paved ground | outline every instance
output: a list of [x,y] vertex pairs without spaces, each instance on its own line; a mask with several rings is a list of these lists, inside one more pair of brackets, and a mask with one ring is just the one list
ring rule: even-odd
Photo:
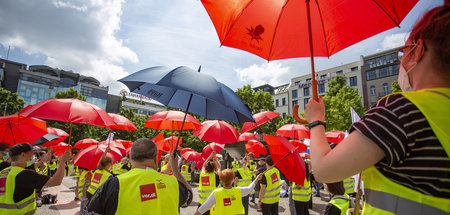
[[[74,197],[75,177],[69,176],[64,178],[62,185],[45,189],[43,194],[49,193],[58,195],[58,200],[57,204],[43,205],[37,209],[37,214],[54,215],[70,215],[77,214],[80,207],[80,203],[73,201]],[[321,196],[323,197],[313,197],[313,209],[309,211],[311,215],[318,215],[323,214],[328,200],[328,195],[322,189]],[[182,208],[180,214],[185,215],[193,214],[197,208],[198,203],[198,199],[197,186],[194,185],[194,201],[186,208]],[[279,205],[279,214],[282,215],[287,214],[285,215],[291,214],[289,208],[289,198],[281,198]],[[250,203],[249,208],[249,214],[261,214],[261,212],[257,212],[255,203]]]

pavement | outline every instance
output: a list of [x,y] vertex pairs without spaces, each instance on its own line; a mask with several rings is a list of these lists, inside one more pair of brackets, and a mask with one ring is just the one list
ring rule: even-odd
[[[37,209],[37,214],[54,215],[71,215],[78,214],[80,207],[80,201],[74,201],[75,176],[66,176],[63,181],[61,185],[54,187],[45,188],[43,191],[43,195],[50,193],[51,194],[58,194],[58,200],[56,204],[47,204],[43,205]],[[328,203],[329,195],[323,190],[321,190],[321,197],[313,197],[313,208],[309,210],[311,215],[319,215],[325,213],[325,208]],[[198,187],[195,183],[193,186],[194,195],[194,199],[190,205],[186,208],[181,208],[180,213],[181,215],[185,215],[194,214],[197,208],[198,204]],[[289,198],[280,198],[279,205],[279,215],[286,215],[291,214],[289,208]],[[261,212],[257,212],[257,208],[256,204],[250,202],[249,207],[249,214],[262,214]]]

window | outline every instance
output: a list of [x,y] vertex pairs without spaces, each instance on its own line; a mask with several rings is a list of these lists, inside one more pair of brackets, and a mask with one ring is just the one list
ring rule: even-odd
[[376,71],[375,70],[371,70],[366,72],[367,80],[377,79],[376,78]]
[[286,113],[282,113],[283,120],[284,119],[286,118]]
[[319,84],[318,87],[318,92],[319,94],[324,93],[325,93],[325,84]]
[[277,98],[275,101],[275,106],[278,107],[279,105],[279,100]]
[[390,76],[389,75],[388,67],[383,67],[385,68],[380,68],[379,71],[379,75],[380,79],[382,77]]
[[325,79],[327,75],[322,75],[321,74],[320,79]]
[[284,98],[282,98],[282,106],[285,106],[286,104],[286,99]]
[[349,78],[350,85],[351,87],[356,86],[357,86],[357,77],[355,76]]
[[307,78],[309,79],[306,79],[306,83],[310,83],[312,79],[311,78]]
[[392,74],[394,75],[398,75],[399,71],[399,65],[390,66],[392,67]]
[[295,85],[299,85],[300,83],[300,81],[297,81],[293,84]]
[[292,106],[294,106],[298,104],[298,100],[294,100],[293,102],[292,100]]
[[337,70],[336,75],[342,75],[343,73],[343,71],[341,70],[339,71],[338,72]]
[[298,98],[298,94],[297,90],[293,90],[292,93],[292,98]]
[[309,101],[310,98],[305,98],[304,101],[304,110],[306,106],[306,105]]
[[385,83],[381,86],[383,86],[383,91],[384,95],[390,94],[389,93],[389,85],[386,83]]
[[352,66],[351,71],[357,71],[358,70],[358,66],[354,67],[353,68]]
[[304,91],[304,96],[309,96],[310,94],[310,87],[307,87],[303,89]]
[[370,93],[371,95],[375,95],[376,93],[376,87],[372,85],[371,87],[370,85]]

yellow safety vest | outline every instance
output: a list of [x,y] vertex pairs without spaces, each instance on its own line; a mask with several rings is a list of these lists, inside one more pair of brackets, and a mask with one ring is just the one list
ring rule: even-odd
[[119,189],[118,204],[116,214],[138,215],[145,214],[179,214],[178,210],[179,206],[179,188],[178,182],[175,177],[174,177],[159,173],[152,169],[145,169],[135,168],[126,173],[118,176],[119,184]]
[[241,186],[241,187],[250,185],[252,181],[252,178],[251,173],[246,166],[245,168],[241,168],[237,169],[241,177],[241,179],[238,179],[237,186]]
[[163,171],[162,170],[162,167],[167,164],[167,162],[163,160],[164,161],[161,161],[159,172]]
[[[44,175],[48,175],[48,168],[46,163],[44,162],[43,162],[40,168],[36,168],[35,166],[35,171],[40,174]],[[43,169],[41,173],[40,170],[40,169]]]
[[128,172],[128,170],[126,169],[121,168],[125,165],[128,165],[128,163],[124,164],[122,164],[119,162],[115,164],[115,167],[113,164],[113,169],[112,173],[116,175],[118,175]]
[[254,173],[253,172],[256,166],[256,164],[254,160],[250,160],[250,166],[249,166],[252,176],[256,178],[256,174]]
[[346,194],[342,195],[336,195],[332,197],[329,203],[335,206],[340,209],[341,212],[340,215],[346,215],[346,211],[349,209],[350,205],[350,197]]
[[[443,198],[426,195],[396,183],[390,180],[383,175],[373,166],[363,172],[365,194],[366,200],[362,214],[390,215],[397,214],[430,214],[437,215],[450,213],[450,199]],[[402,95],[414,104],[420,110],[427,120],[436,136],[446,152],[448,157],[450,153],[450,123],[448,111],[450,106],[450,88],[435,88],[421,90],[414,92],[403,92]]]
[[216,177],[215,172],[208,173],[204,172],[201,172],[199,182],[199,190],[198,188],[199,196],[199,202],[200,204],[204,204],[212,192],[212,191],[216,189]]
[[344,183],[345,193],[348,194],[355,193],[354,186],[355,186],[355,182],[354,178],[350,177],[345,179],[344,178],[343,185]]
[[23,168],[14,166],[9,166],[11,167],[6,168],[0,172],[0,214],[11,215],[29,215],[36,214],[36,208],[35,191],[29,196],[25,198],[19,202],[14,202],[15,180],[17,175],[24,170]]
[[[78,191],[79,197],[82,197],[83,195],[83,188],[85,183],[84,181],[87,174],[87,173],[91,172],[88,170],[83,170],[78,180]],[[89,185],[88,183],[87,186]]]
[[267,183],[267,184],[264,195],[262,201],[262,203],[267,204],[272,204],[278,202],[280,198],[280,174],[278,169],[274,167],[273,168],[267,171],[264,175],[266,179]]
[[112,174],[105,170],[97,170],[99,169],[95,170],[91,178],[91,181],[87,191],[88,192],[93,195],[95,192],[100,186],[102,184],[109,178]]
[[239,166],[239,161],[233,161],[232,164],[232,170],[235,171],[236,171],[237,168],[238,170]]
[[52,170],[52,171],[57,169],[57,162],[56,161],[54,162],[50,162],[49,165],[50,170]]
[[182,165],[181,169],[181,173],[185,180],[189,182],[190,180],[191,182],[191,173],[189,171],[189,166],[184,164],[185,165]]
[[295,201],[308,202],[311,198],[311,191],[310,180],[309,182],[305,176],[304,185],[304,186],[299,185],[294,182],[292,186],[292,199]]
[[78,178],[80,177],[79,169],[78,166],[75,166],[75,177]]
[[[165,171],[168,167],[168,166],[166,163],[165,165],[161,167],[161,172]],[[173,175],[173,172],[171,171],[167,174],[169,175]]]
[[245,214],[245,211],[242,203],[242,199],[241,192],[240,188],[234,187],[230,188],[232,189],[219,188],[214,191],[214,192],[216,203],[214,207],[211,211],[211,214],[220,215],[230,215]]

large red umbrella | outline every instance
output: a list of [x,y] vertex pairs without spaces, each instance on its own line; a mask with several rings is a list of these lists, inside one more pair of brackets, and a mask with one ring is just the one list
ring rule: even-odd
[[186,130],[195,129],[201,126],[201,123],[196,119],[190,115],[184,113],[180,111],[160,111],[147,119],[144,126],[150,128],[162,130],[180,130],[185,116],[186,114],[186,119],[183,126],[183,130]]
[[[100,159],[102,156],[107,147],[107,145],[101,144],[99,145],[94,145],[82,150],[77,153],[74,159],[74,165],[77,166],[92,170],[96,168]],[[112,158],[114,163],[118,161],[122,158],[122,154],[121,153],[118,149],[114,147],[110,147],[110,152],[105,156],[108,156]]]
[[18,143],[26,142],[31,143],[35,142],[38,139],[47,133],[46,122],[38,119],[25,117],[21,115],[13,114],[15,115],[4,116],[0,117],[0,142],[7,143],[12,146]]
[[195,151],[189,151],[183,154],[182,155],[183,158],[187,160],[192,161],[198,162],[202,160],[203,159],[200,153],[199,153]]
[[51,134],[58,136],[59,136],[59,138],[52,140],[41,145],[44,147],[46,147],[54,145],[63,141],[70,135],[63,130],[56,128],[48,127],[47,130],[48,133]]
[[225,121],[213,120],[209,120],[203,122],[201,127],[200,127],[193,131],[193,135],[194,134],[200,138],[200,139],[205,141],[214,142],[222,144],[238,142],[239,134],[237,130],[232,126],[226,122]]
[[61,142],[58,143],[51,146],[50,147],[53,152],[54,150],[54,155],[57,156],[58,156],[62,155],[65,151],[69,149],[70,151],[71,147],[71,146],[65,143]]
[[[177,143],[179,143],[178,145],[181,145],[183,137],[174,136],[170,136],[162,140],[160,140],[155,143],[157,146],[158,150],[165,152],[168,152],[175,148],[177,145]],[[181,150],[181,147],[178,146],[177,150]]]
[[131,148],[131,147],[133,143],[133,141],[127,140],[117,139],[113,140],[115,141],[122,144],[126,149]]
[[181,149],[180,153],[183,154],[190,151],[196,151],[190,148],[184,148],[182,149]]
[[87,138],[80,140],[77,142],[75,144],[73,148],[82,149],[87,148],[93,145],[97,145],[100,143],[96,140],[91,138]]
[[[60,121],[70,123],[76,123],[87,124],[105,127],[116,125],[116,124],[110,116],[110,115],[100,108],[92,104],[76,99],[49,99],[37,103],[31,106],[28,106],[21,111],[20,115],[31,117]],[[70,126],[69,137],[71,134],[72,126]],[[69,146],[70,144],[70,137],[69,138]]]
[[253,153],[255,158],[258,158],[260,154],[262,155],[266,155],[267,153],[267,151],[264,145],[260,142],[256,140],[250,140],[245,144],[245,148],[247,152],[252,153]]
[[261,125],[275,118],[281,114],[276,112],[270,111],[264,111],[253,115],[254,119],[255,119],[255,123],[251,122],[245,122],[241,130],[241,134],[242,133],[255,129],[256,127]]
[[238,142],[243,142],[251,140],[255,140],[260,139],[260,136],[257,135],[252,133],[246,132],[242,133],[241,133],[238,139]]
[[288,180],[296,183],[302,185],[304,184],[305,173],[305,164],[299,154],[298,150],[292,145],[289,142],[286,138],[279,136],[262,134],[267,143],[275,166],[286,176]]
[[289,140],[289,143],[293,145],[293,146],[297,148],[298,151],[307,151],[308,149],[308,147],[302,142],[298,140]]
[[134,125],[132,121],[125,117],[124,116],[112,113],[108,113],[111,118],[112,118],[116,125],[108,126],[108,128],[113,129],[125,130],[132,131],[136,131],[138,130],[136,126]]
[[345,137],[345,133],[341,131],[327,131],[329,132],[325,132],[325,134],[327,141],[332,143],[339,144]]
[[276,133],[280,135],[280,136],[293,138],[296,139],[310,139],[310,130],[304,126],[303,125],[295,124],[285,124],[276,131]]
[[[273,60],[302,57],[311,57],[313,98],[317,100],[317,84],[315,78],[314,57],[328,57],[349,46],[381,32],[400,25],[401,22],[419,0],[379,0],[375,1],[369,0],[339,0],[317,1],[303,0],[278,1],[254,0],[231,1],[227,0],[201,0],[213,23],[221,44],[227,46],[244,50],[259,56],[269,61]],[[299,118],[297,110],[294,114],[294,118],[304,124],[308,122]]]
[[209,157],[214,150],[217,154],[218,153],[224,149],[225,145],[226,144],[210,143],[204,147],[201,154],[204,159],[205,157],[205,159]]
[[106,140],[102,141],[98,144],[103,145],[110,146],[110,148],[116,148],[121,152],[119,153],[124,154],[126,153],[126,149],[121,143],[114,140]]

